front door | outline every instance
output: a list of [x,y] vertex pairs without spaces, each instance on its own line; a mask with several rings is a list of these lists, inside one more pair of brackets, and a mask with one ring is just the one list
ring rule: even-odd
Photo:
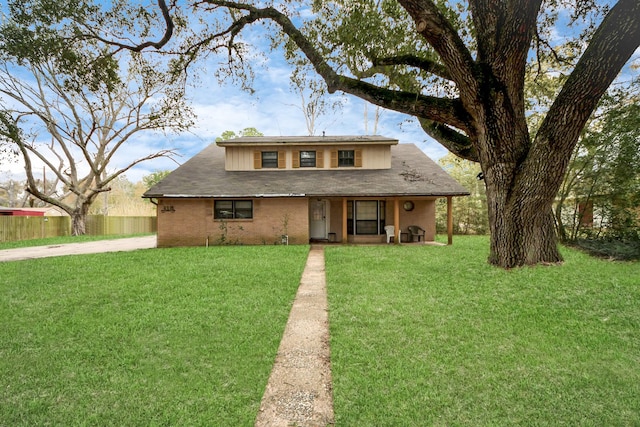
[[310,202],[309,211],[310,215],[309,219],[310,235],[310,239],[327,239],[327,200],[322,200],[312,199]]

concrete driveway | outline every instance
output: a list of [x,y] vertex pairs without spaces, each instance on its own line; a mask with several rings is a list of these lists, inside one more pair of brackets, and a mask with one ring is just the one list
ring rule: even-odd
[[0,262],[23,260],[29,259],[70,255],[86,254],[106,252],[131,251],[141,249],[156,248],[156,235],[149,236],[96,241],[45,246],[38,246],[12,249],[0,250]]

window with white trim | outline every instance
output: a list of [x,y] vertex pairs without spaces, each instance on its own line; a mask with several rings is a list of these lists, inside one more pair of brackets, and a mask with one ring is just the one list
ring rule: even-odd
[[214,203],[214,219],[253,219],[253,200],[217,200]]

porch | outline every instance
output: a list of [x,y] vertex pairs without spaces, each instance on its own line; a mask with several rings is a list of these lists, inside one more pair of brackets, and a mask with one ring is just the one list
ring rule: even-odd
[[[453,233],[452,196],[436,197],[406,197],[396,196],[394,197],[309,197],[309,241],[314,242],[366,244],[379,244],[387,242],[386,226],[393,226],[393,242],[422,244],[435,242],[435,219],[436,199],[447,198],[447,242],[451,246]],[[425,233],[418,238],[407,230],[409,226],[419,226]]]

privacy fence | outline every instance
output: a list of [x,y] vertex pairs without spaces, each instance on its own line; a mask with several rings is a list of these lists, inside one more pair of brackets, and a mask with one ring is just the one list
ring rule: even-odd
[[[39,238],[66,236],[70,235],[71,222],[69,217],[50,217],[0,216],[0,242],[24,240]],[[121,235],[155,233],[157,229],[157,217],[109,216],[92,215],[87,217],[86,226],[86,235]]]

